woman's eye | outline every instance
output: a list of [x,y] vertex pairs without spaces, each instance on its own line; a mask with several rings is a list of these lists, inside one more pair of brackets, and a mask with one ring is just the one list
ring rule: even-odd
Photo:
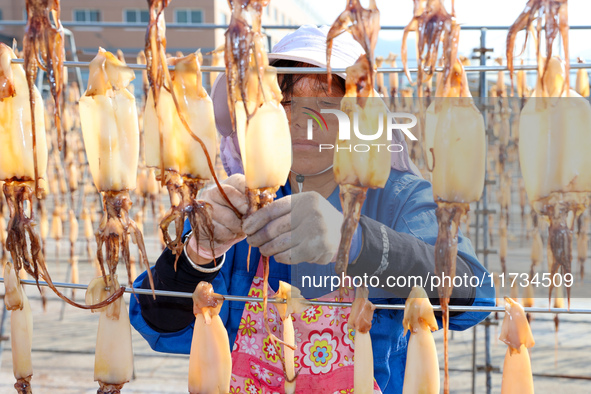
[[335,101],[322,101],[320,102],[321,106],[329,108],[334,108],[339,106],[339,102]]

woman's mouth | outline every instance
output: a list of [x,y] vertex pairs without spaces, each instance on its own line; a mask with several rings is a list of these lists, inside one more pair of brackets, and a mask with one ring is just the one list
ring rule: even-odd
[[313,140],[303,139],[297,139],[292,141],[292,148],[295,150],[318,150],[319,144],[319,143]]

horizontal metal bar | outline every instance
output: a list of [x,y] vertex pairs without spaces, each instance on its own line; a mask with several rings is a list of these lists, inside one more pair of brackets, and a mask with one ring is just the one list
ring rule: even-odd
[[494,209],[478,209],[473,212],[476,214],[494,214],[498,212]]
[[[591,309],[577,309],[555,308],[524,308],[525,312],[532,313],[578,314],[591,314]],[[505,312],[504,307],[463,306],[457,306],[449,305],[449,312]],[[243,302],[263,302],[263,298],[258,297],[227,295],[220,295],[225,300]],[[311,305],[345,307],[349,307],[353,304],[346,302],[321,301],[317,300],[305,300]],[[156,290],[153,292],[158,296],[186,298],[192,298],[192,293]],[[89,286],[80,284],[53,282],[54,287],[70,288],[84,290]],[[403,310],[406,306],[402,304],[376,304],[376,309]],[[125,288],[125,292],[133,294],[152,295],[152,290],[148,289],[130,288]],[[21,280],[21,284],[32,285],[38,285],[34,280]],[[268,297],[268,302],[273,303],[285,303],[285,300],[278,300],[272,297]],[[441,311],[441,306],[437,305],[433,305],[433,311]],[[48,286],[47,282],[39,281],[39,286]],[[0,277],[0,283],[4,283],[4,278]]]
[[[319,67],[277,67],[277,74],[326,74],[328,69]],[[509,69],[505,66],[464,66],[465,72],[485,72],[504,71]],[[200,66],[202,72],[225,72],[225,67],[221,66]],[[90,63],[78,61],[64,61],[64,66],[71,67],[88,67]],[[399,67],[395,68],[378,68],[377,73],[391,73],[396,72],[400,73],[404,72],[404,68]],[[570,65],[571,69],[591,69],[591,63],[574,63]],[[537,70],[537,65],[515,65],[514,70]],[[127,63],[127,67],[134,70],[145,70],[147,65]],[[346,68],[333,68],[332,73],[346,73]],[[24,64],[24,59],[12,59],[12,63],[20,64]],[[442,67],[435,67],[434,72],[444,72]],[[409,68],[409,72],[415,72],[419,69],[415,68]],[[173,70],[175,66],[169,66],[169,70]]]
[[[534,377],[557,378],[563,379],[584,380],[591,380],[591,376],[577,375],[556,374],[538,373],[533,372],[532,375]],[[451,372],[458,372],[473,373],[473,369],[459,368],[447,368]],[[491,369],[491,371],[497,374],[501,373],[500,369],[495,367],[494,369]],[[482,367],[484,371],[484,366],[478,366],[479,372]]]
[[498,253],[497,250],[491,249],[479,249],[475,252],[478,254],[486,254],[484,255],[496,254]]
[[[148,24],[142,23],[133,24],[126,22],[90,22],[60,21],[64,27],[83,27],[116,28],[131,28],[146,29]],[[166,25],[166,29],[201,29],[205,30],[214,29],[227,29],[229,25],[221,24],[204,23],[194,24],[172,23]],[[476,26],[462,25],[460,29],[465,31],[474,30],[480,31],[483,30],[508,30],[511,26]],[[298,29],[301,25],[262,25],[263,29],[291,30]],[[5,20],[0,22],[0,26],[26,26],[26,20]],[[380,30],[404,30],[407,26],[400,25],[398,26],[381,26]],[[571,30],[591,30],[591,26],[578,25],[568,27]]]

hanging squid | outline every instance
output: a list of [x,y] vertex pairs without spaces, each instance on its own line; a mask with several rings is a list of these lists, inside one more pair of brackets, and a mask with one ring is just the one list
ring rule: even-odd
[[403,394],[439,394],[440,387],[439,366],[436,347],[432,332],[439,328],[433,312],[433,308],[427,295],[422,287],[414,287],[406,300],[403,323],[404,332],[410,331],[403,389]]
[[502,323],[500,340],[507,344],[508,348],[504,359],[501,394],[533,394],[534,390],[530,359],[528,349],[534,346],[535,342],[524,311],[522,306],[509,297],[505,297],[505,316]]
[[[590,94],[589,76],[587,70],[583,69],[579,69],[577,72],[576,81],[576,90],[578,94],[585,98],[588,98]],[[584,61],[580,58],[578,58],[578,63],[584,63]]]
[[368,300],[369,290],[365,287],[358,287],[355,292],[355,299],[351,308],[348,324],[349,329],[355,330],[354,339],[354,392],[358,394],[373,394],[374,390],[374,364],[371,337],[369,332],[372,325],[373,314],[376,307]]
[[294,350],[296,345],[295,334],[292,318],[292,314],[300,314],[309,308],[309,304],[305,303],[303,298],[299,289],[285,282],[280,281],[278,290],[275,298],[278,300],[285,300],[285,303],[277,303],[276,306],[282,321],[283,333],[283,359],[285,374],[285,378],[284,389],[286,394],[294,394],[296,387],[295,357]]
[[[104,266],[106,262],[111,283],[115,281],[115,276],[120,254],[126,266],[129,278],[130,253],[128,239],[129,233],[141,252],[141,263],[148,271],[151,287],[154,289],[142,235],[129,215],[132,204],[129,191],[136,187],[137,171],[139,152],[139,133],[135,98],[126,88],[135,77],[133,71],[123,64],[111,53],[99,48],[98,55],[91,61],[88,88],[79,102],[83,136],[91,174],[97,189],[103,196],[103,216],[96,234],[97,246],[97,255],[103,277],[107,280]],[[106,261],[103,251],[103,244],[106,250]],[[122,295],[122,287],[117,295]]]
[[[549,244],[553,254],[554,262],[551,268],[551,282],[549,288],[549,297],[551,297],[555,276],[560,268],[563,275],[571,275],[572,247],[572,239],[575,220],[589,205],[589,193],[591,189],[591,159],[586,149],[591,143],[591,134],[587,132],[591,119],[591,105],[573,90],[562,90],[567,77],[564,63],[554,56],[546,63],[548,68],[538,74],[538,82],[533,95],[526,103],[521,113],[519,131],[521,141],[528,141],[519,145],[519,157],[528,197],[532,208],[550,220],[549,235]],[[570,286],[567,291],[570,306]],[[569,96],[569,98],[555,99]]]
[[[382,73],[376,73],[376,90],[379,95],[383,97],[388,97],[388,92],[385,86],[384,79],[384,74]],[[376,68],[381,68],[385,60],[382,56],[379,56],[375,58],[375,64]]]
[[[161,185],[166,185],[169,192],[171,203],[171,210],[161,221],[160,225],[164,242],[178,259],[183,249],[182,233],[185,219],[189,219],[193,231],[191,236],[197,236],[202,229],[212,243],[213,255],[213,229],[210,206],[196,200],[197,192],[204,186],[205,182],[213,178],[223,197],[228,200],[215,174],[212,158],[216,148],[216,132],[212,102],[202,85],[202,77],[198,60],[200,52],[186,56],[166,59],[166,50],[164,10],[169,0],[150,0],[150,22],[147,33],[145,51],[147,62],[147,72],[150,85],[145,112],[146,165],[158,168]],[[167,229],[174,220],[175,226],[175,238],[171,239]],[[176,70],[169,72],[168,65],[174,65]],[[239,217],[239,212],[234,209]]]
[[404,30],[401,49],[401,59],[408,80],[412,83],[412,79],[408,70],[408,58],[407,39],[410,32],[415,30],[417,37],[417,82],[418,96],[422,98],[425,93],[428,97],[430,93],[423,90],[425,84],[430,83],[434,73],[434,69],[438,61],[439,45],[443,43],[444,62],[443,66],[445,70],[444,77],[447,81],[449,73],[452,69],[457,57],[459,30],[459,26],[455,19],[455,12],[448,13],[443,4],[443,0],[414,0],[414,11],[413,18]]
[[[394,73],[389,73],[390,101],[390,105],[389,103],[390,108],[393,112],[397,112],[398,103],[399,89],[399,80],[398,73],[392,72]],[[392,68],[397,68],[397,55],[390,52],[388,57],[385,60],[389,63]]]
[[[24,59],[24,65],[29,94],[29,100],[32,128],[37,129],[36,123],[44,124],[44,114],[36,109],[37,102],[42,112],[43,104],[42,99],[36,100],[35,89],[38,67],[47,72],[51,93],[54,100],[53,110],[54,122],[56,128],[58,149],[62,150],[61,99],[63,84],[63,63],[65,55],[64,46],[64,35],[60,20],[60,0],[26,0],[26,7],[27,21],[23,43]],[[33,143],[35,195],[41,199],[41,191],[38,179],[46,172],[38,168],[36,149],[37,149],[37,136],[33,133]],[[39,148],[44,148],[45,143],[41,142]]]
[[31,354],[33,327],[32,313],[27,296],[17,276],[17,271],[9,261],[5,264],[3,276],[5,288],[4,303],[6,307],[11,313],[11,340],[13,371],[16,381],[14,387],[19,394],[32,394],[31,380],[33,373]]
[[[357,59],[356,64],[346,69],[346,91],[341,103],[341,109],[350,119],[353,125],[357,116],[359,130],[377,130],[381,118],[387,113],[387,107],[374,89],[375,68],[373,55],[380,27],[380,15],[374,0],[370,1],[368,9],[363,8],[358,0],[349,0],[346,9],[333,24],[327,35],[327,66],[329,73],[329,88],[330,86],[330,57],[334,38],[346,31],[350,31],[355,40],[361,44],[366,53]],[[368,188],[383,188],[390,174],[390,153],[386,150],[372,149],[364,153],[352,151],[351,146],[364,142],[353,132],[350,139],[337,139],[333,167],[336,181],[340,188],[340,196],[344,218],[341,230],[341,238],[337,254],[335,269],[338,276],[346,275],[352,238],[358,226],[361,212]],[[377,144],[388,144],[386,132],[373,141]],[[344,289],[341,285],[341,296]]]
[[[159,225],[167,245],[178,258],[183,250],[182,232],[185,219],[188,218],[195,235],[199,234],[198,229],[202,229],[213,240],[210,206],[197,200],[197,193],[211,178],[211,172],[201,144],[193,138],[184,128],[180,116],[176,113],[174,99],[169,91],[174,90],[175,96],[180,98],[178,105],[183,117],[205,145],[208,152],[215,152],[216,142],[216,132],[212,102],[201,83],[201,74],[196,54],[191,54],[185,57],[168,59],[168,64],[175,66],[175,70],[170,72],[173,87],[161,91],[157,110],[155,109],[152,91],[148,94],[145,116],[146,164],[151,167],[159,168],[164,167],[165,171],[163,175],[171,198],[171,210]],[[168,227],[174,220],[176,235],[174,240],[169,237]],[[159,142],[159,133],[162,133],[163,139]],[[163,158],[164,164],[159,163]],[[161,145],[163,152],[159,152]]]
[[580,276],[581,280],[585,279],[584,278],[585,270],[585,263],[587,259],[589,238],[588,236],[589,226],[591,223],[591,218],[588,213],[580,216],[578,220],[577,248],[577,254],[579,266]]
[[[212,67],[223,67],[224,65],[224,55],[223,57],[224,50],[224,46],[220,46],[214,50],[210,53],[212,57],[211,64]],[[213,87],[213,85],[219,74],[219,72],[210,72],[209,76],[210,78],[210,87]]]
[[453,289],[450,282],[443,280],[445,276],[454,277],[457,252],[457,236],[461,218],[469,209],[469,204],[479,200],[484,186],[486,148],[484,122],[482,115],[475,106],[468,88],[467,78],[460,61],[456,59],[452,69],[445,71],[437,89],[436,99],[427,110],[426,135],[426,148],[432,160],[429,164],[432,171],[434,199],[438,206],[436,212],[439,228],[435,249],[435,275],[442,277],[442,285],[438,289],[441,306],[444,332],[444,354],[445,366],[444,393],[449,393],[448,380],[448,305]]
[[[93,312],[100,312],[95,353],[94,380],[100,383],[97,394],[118,394],[125,383],[131,380],[133,373],[133,355],[131,339],[131,326],[124,298],[120,297],[107,306],[100,308],[93,308]],[[117,280],[117,274],[93,279],[90,283],[86,292],[86,304],[94,304],[104,303],[108,299],[113,297],[122,289]]]
[[[225,58],[228,95],[230,114],[235,126],[242,158],[248,203],[247,217],[274,201],[276,191],[288,180],[292,157],[291,137],[287,115],[281,103],[283,96],[278,84],[276,68],[270,66],[264,44],[265,38],[261,31],[262,8],[268,4],[268,0],[256,0],[249,3],[242,0],[231,0],[232,16],[226,35]],[[262,256],[263,274],[263,309],[265,328],[274,346],[279,342],[285,346],[289,346],[274,335],[269,328],[267,314],[269,263],[269,256]],[[246,21],[247,11],[251,13],[253,26],[252,30]]]
[[6,45],[0,44],[0,100],[0,180],[4,181],[2,188],[10,214],[6,237],[6,248],[11,253],[14,268],[19,276],[22,268],[37,281],[44,279],[52,290],[61,298],[72,305],[82,308],[87,307],[75,303],[63,295],[53,284],[46,265],[42,247],[42,241],[35,229],[33,203],[35,184],[38,183],[40,193],[44,194],[47,186],[45,181],[48,157],[43,112],[43,101],[37,89],[33,89],[34,101],[40,104],[35,107],[37,121],[34,129],[29,110],[29,92],[25,72],[22,66],[10,63],[15,57],[14,52]]
[[532,221],[533,223],[532,228],[532,243],[530,255],[531,261],[530,274],[532,277],[537,266],[539,266],[543,259],[543,242],[538,224],[539,218],[535,212],[536,211],[532,211]]
[[[569,59],[569,44],[568,35],[569,29],[567,7],[567,0],[528,0],[524,10],[509,29],[506,42],[506,52],[507,64],[511,81],[511,94],[513,97],[514,87],[514,50],[517,33],[524,29],[526,34],[526,40],[531,31],[537,31],[533,26],[534,22],[542,24],[545,33],[546,51],[546,56],[544,61],[541,52],[541,41],[539,36],[542,32],[538,29],[535,37],[536,51],[538,66],[538,78],[545,79],[552,57],[552,50],[555,39],[559,32],[563,41],[564,53],[565,59]],[[569,89],[570,85],[569,79],[570,71],[570,63],[565,64],[565,73],[564,84],[560,86],[560,90]],[[521,90],[521,95],[525,93],[522,85]]]
[[230,387],[232,364],[228,334],[219,315],[223,302],[223,296],[214,293],[212,285],[207,282],[200,282],[193,294],[193,312],[195,316],[195,322],[192,339],[189,363],[189,394],[212,393],[230,393]]

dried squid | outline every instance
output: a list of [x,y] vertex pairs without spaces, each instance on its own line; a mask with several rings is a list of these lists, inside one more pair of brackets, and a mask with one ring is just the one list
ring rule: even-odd
[[[588,98],[590,94],[589,76],[586,69],[580,69],[577,71],[576,82],[576,90],[578,94],[585,98]],[[579,63],[585,63],[581,58],[577,58]]]
[[82,308],[86,307],[75,303],[63,295],[53,284],[45,263],[40,236],[35,230],[33,202],[36,178],[42,186],[40,190],[43,194],[47,188],[45,181],[48,157],[43,111],[43,101],[37,89],[33,88],[34,100],[41,105],[35,106],[36,116],[38,121],[32,130],[33,121],[27,108],[29,103],[29,93],[26,76],[22,66],[10,63],[15,57],[14,52],[6,45],[0,43],[0,99],[0,171],[0,180],[4,181],[2,188],[10,213],[7,229],[6,247],[11,254],[15,269],[19,275],[22,268],[37,281],[42,277],[59,297],[72,305]]
[[[546,74],[549,70],[550,62],[552,58],[552,51],[555,38],[560,33],[563,43],[565,59],[569,59],[569,43],[568,36],[569,28],[568,21],[567,4],[568,0],[528,0],[525,8],[510,28],[508,32],[506,44],[506,52],[507,64],[511,81],[511,93],[513,96],[514,88],[514,50],[516,38],[519,31],[525,30],[526,38],[526,42],[530,31],[534,31],[535,38],[539,80],[541,78],[543,87],[546,80]],[[570,65],[568,62],[565,66],[565,75],[563,83],[559,88],[561,92],[567,90],[567,96],[570,85],[569,81]],[[542,55],[540,47],[542,40],[540,40],[542,25],[545,33],[546,51],[545,61]],[[537,29],[534,28],[534,22],[538,23]]]
[[433,312],[433,308],[427,295],[422,287],[414,287],[406,300],[403,323],[404,332],[410,331],[410,337],[408,345],[403,394],[438,394],[440,387],[439,368],[436,345],[431,332],[439,328]]
[[4,303],[6,307],[11,313],[11,339],[13,370],[14,375],[17,380],[14,386],[19,394],[28,394],[32,393],[31,380],[33,373],[31,354],[33,327],[32,313],[27,296],[17,276],[17,272],[9,261],[4,268],[4,280],[5,290]]
[[410,32],[415,30],[417,37],[417,85],[419,98],[424,96],[423,83],[429,83],[433,76],[434,70],[438,59],[439,45],[443,41],[444,62],[443,66],[445,70],[444,79],[448,80],[455,61],[457,57],[459,33],[460,29],[456,21],[453,9],[451,14],[446,11],[443,4],[443,0],[414,0],[414,11],[413,20],[404,28],[401,50],[401,59],[408,79],[412,84],[412,79],[408,70],[408,58],[407,39]]
[[[61,104],[61,98],[63,86],[63,63],[65,55],[64,48],[64,35],[60,20],[60,0],[26,0],[27,23],[23,43],[24,49],[24,64],[29,94],[29,101],[30,107],[32,127],[36,129],[36,122],[43,122],[44,114],[35,109],[37,101],[43,109],[42,101],[35,98],[35,84],[39,67],[47,73],[51,92],[54,100],[53,110],[54,120],[58,138],[57,143],[60,151],[62,147]],[[40,198],[39,178],[43,172],[38,169],[36,150],[37,148],[36,135],[33,133],[34,169],[35,195]]]
[[585,263],[587,259],[588,249],[588,244],[589,240],[588,233],[589,227],[591,223],[591,218],[588,214],[584,214],[579,217],[578,222],[577,247],[577,254],[580,272],[580,277],[582,281],[584,279],[585,267]]
[[[224,66],[224,59],[223,55],[224,51],[224,46],[220,46],[210,53],[212,57],[211,63],[211,67],[217,67]],[[210,72],[209,76],[210,78],[210,87],[213,87],[213,85],[219,74],[219,72]]]
[[[456,59],[452,70],[446,71],[437,88],[436,100],[427,108],[426,135],[426,149],[430,153],[434,199],[437,204],[436,214],[439,225],[438,237],[435,246],[435,274],[441,278],[441,284],[438,288],[439,297],[442,308],[442,314],[444,333],[444,352],[445,368],[444,393],[449,393],[448,370],[448,305],[453,289],[452,282],[445,277],[454,278],[457,253],[458,230],[462,216],[469,211],[469,204],[479,200],[483,190],[484,182],[486,149],[484,119],[474,103],[468,88],[467,78],[461,63]],[[446,74],[451,77],[448,82],[445,78]]]
[[285,344],[283,350],[283,358],[285,374],[285,378],[284,389],[286,394],[294,394],[296,387],[295,377],[296,379],[294,349],[296,344],[295,337],[295,333],[292,318],[292,314],[300,314],[310,306],[305,303],[303,298],[299,289],[285,282],[280,281],[278,290],[276,294],[276,299],[286,301],[286,303],[280,303],[276,304],[279,315],[282,321],[283,333],[283,341]]
[[97,56],[91,61],[88,87],[79,103],[83,136],[91,174],[98,191],[102,193],[103,201],[103,216],[96,234],[97,246],[97,255],[101,270],[106,280],[103,244],[106,250],[106,263],[108,267],[111,282],[115,282],[115,277],[120,252],[127,267],[129,282],[131,286],[131,278],[129,274],[130,256],[128,236],[129,233],[141,252],[141,264],[147,268],[152,289],[153,285],[142,234],[128,214],[132,205],[129,191],[136,187],[137,171],[139,152],[139,133],[135,98],[126,88],[135,77],[133,71],[123,64],[111,53],[99,48]]
[[[363,8],[358,0],[349,0],[345,11],[340,15],[331,27],[327,36],[327,64],[330,64],[330,59],[333,39],[348,30],[365,50],[365,54],[361,55],[353,66],[346,68],[346,91],[341,103],[341,110],[350,118],[352,125],[358,116],[358,130],[377,130],[380,120],[387,112],[387,107],[374,89],[374,51],[379,31],[379,13],[374,0],[370,1],[368,9]],[[339,276],[346,275],[352,238],[358,226],[361,211],[368,188],[383,188],[390,174],[390,151],[373,148],[366,152],[355,152],[351,147],[363,142],[355,132],[349,139],[337,139],[333,167],[336,182],[340,187],[340,195],[344,219],[341,229],[341,238],[337,254],[335,269]],[[380,137],[374,140],[375,144],[388,144],[387,133],[383,133]]]
[[223,302],[223,297],[214,293],[212,285],[207,282],[200,282],[193,294],[193,312],[195,316],[195,321],[189,361],[189,393],[193,394],[208,393],[229,393],[232,367],[232,361],[228,334],[219,315]]
[[375,306],[368,300],[369,290],[365,287],[358,287],[355,292],[355,299],[351,308],[348,324],[349,329],[355,330],[354,339],[354,392],[358,394],[372,394],[374,391],[374,364],[371,337],[369,332],[371,328]]
[[508,348],[505,357],[503,370],[501,394],[523,394],[534,393],[533,379],[532,375],[530,359],[528,349],[534,346],[535,342],[525,313],[522,306],[509,297],[505,297],[505,315],[501,329],[500,340],[507,344]]
[[[142,71],[142,83],[143,97],[142,95],[144,102],[145,102],[150,87],[147,74],[147,71]],[[136,59],[137,64],[141,64],[145,65],[146,63],[146,59],[145,52],[142,50],[138,52]]]
[[[175,70],[170,72],[172,85],[161,91],[157,109],[155,109],[152,91],[148,94],[145,114],[146,162],[148,166],[165,169],[163,176],[171,197],[171,210],[161,222],[160,225],[166,244],[178,258],[183,250],[182,233],[184,221],[188,217],[195,235],[199,234],[199,228],[213,240],[210,206],[196,199],[197,193],[212,176],[201,144],[193,138],[184,128],[181,120],[175,109],[174,99],[169,91],[174,90],[175,97],[183,97],[178,103],[181,112],[192,130],[194,130],[209,152],[216,152],[216,132],[212,102],[202,85],[201,74],[196,54],[191,54],[185,57],[168,59],[168,64],[175,66]],[[168,228],[173,220],[175,224],[176,236],[174,240],[169,237]],[[159,132],[164,138],[159,143]],[[163,166],[160,161],[164,160]]]
[[[390,101],[390,108],[392,111],[396,111],[398,105],[399,87],[399,80],[398,73],[392,72],[394,73],[389,73]],[[396,68],[397,64],[396,60],[398,55],[389,52],[389,56],[385,60],[389,63],[392,68]]]
[[533,209],[531,215],[532,217],[532,245],[530,255],[531,260],[530,275],[533,276],[536,267],[540,265],[543,260],[543,241],[541,235],[540,229],[538,224],[540,219]]
[[[388,97],[388,92],[385,86],[384,79],[384,74],[382,73],[377,73],[376,76],[376,89],[379,95],[384,97]],[[375,58],[375,64],[376,68],[381,68],[385,60],[382,56],[379,56]]]
[[[558,57],[551,57],[547,63],[547,68],[538,74],[538,81],[533,95],[526,103],[520,115],[519,134],[519,158],[527,193],[531,206],[537,213],[547,217],[550,221],[549,234],[549,243],[554,259],[551,269],[549,292],[551,298],[556,275],[561,268],[562,275],[571,275],[572,245],[573,229],[576,218],[582,213],[589,204],[589,193],[591,189],[591,159],[586,148],[591,145],[591,135],[588,131],[588,126],[591,122],[591,107],[588,101],[573,90],[562,90],[567,77],[565,65]],[[567,291],[570,306],[570,286]]]
[[[169,0],[150,0],[150,22],[147,33],[145,51],[147,62],[147,72],[150,85],[146,106],[145,120],[146,146],[146,162],[148,166],[159,167],[161,184],[169,189],[172,209],[161,221],[162,235],[167,246],[178,258],[183,250],[182,233],[185,217],[189,219],[193,231],[192,235],[197,235],[202,228],[209,238],[213,241],[213,228],[211,220],[211,206],[195,200],[197,193],[207,180],[213,178],[223,197],[229,201],[216,176],[212,160],[216,145],[216,133],[212,103],[202,85],[202,79],[198,60],[199,52],[188,56],[166,59],[166,46],[164,12]],[[171,239],[168,232],[169,223],[175,221],[175,239]],[[175,65],[175,71],[171,73],[168,69],[168,64]],[[230,204],[235,213],[240,216],[239,212]]]
[[[124,298],[120,297],[107,306],[100,308],[93,308],[93,312],[100,312],[95,354],[94,380],[100,383],[97,394],[118,394],[125,383],[131,380],[133,373],[133,355],[131,339],[131,326]],[[116,295],[121,288],[117,280],[117,275],[94,278],[89,285],[86,294],[86,304],[98,304]]]
[[[270,0],[230,0],[232,15],[229,27],[225,34],[225,59],[229,109],[237,135],[242,158],[248,202],[247,217],[272,202],[279,187],[285,184],[289,174],[292,159],[291,136],[287,115],[281,103],[283,96],[277,80],[276,68],[270,66],[264,44],[265,38],[261,31],[262,8],[268,4]],[[269,328],[267,316],[269,261],[269,256],[262,255],[261,260],[263,267],[263,309],[265,329],[271,341],[280,353],[277,342],[287,345],[273,334]],[[251,13],[253,24],[252,30],[247,22],[247,12]],[[249,257],[246,268],[249,269]]]

